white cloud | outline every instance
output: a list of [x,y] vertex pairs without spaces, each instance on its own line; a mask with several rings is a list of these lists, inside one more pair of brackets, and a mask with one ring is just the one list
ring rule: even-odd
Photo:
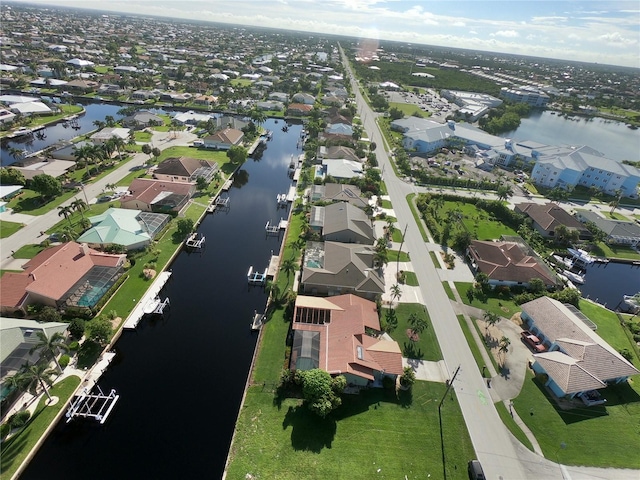
[[455,27],[466,27],[466,23],[461,21],[456,21],[458,22],[453,22],[451,25]]
[[519,37],[519,33],[517,31],[513,30],[501,30],[503,31],[498,31],[494,33],[490,34],[490,36],[494,37],[515,38]]
[[613,33],[604,34],[599,36],[598,39],[603,41],[612,46],[621,47],[626,47],[637,44],[637,40],[623,37],[619,32],[611,32]]

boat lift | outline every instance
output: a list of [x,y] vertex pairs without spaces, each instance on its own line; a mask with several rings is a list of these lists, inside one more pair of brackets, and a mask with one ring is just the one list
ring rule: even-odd
[[188,239],[186,240],[185,245],[190,248],[199,249],[204,245],[205,241],[205,237],[203,234],[200,238],[197,232],[195,232],[190,235]]
[[119,397],[114,388],[106,395],[97,385],[98,393],[90,394],[84,389],[82,393],[75,397],[65,415],[67,424],[73,419],[78,417],[85,418],[90,418],[99,421],[100,424],[104,424],[118,401]]
[[248,284],[253,285],[260,286],[266,284],[267,272],[266,268],[263,273],[258,272],[253,270],[253,266],[250,266],[247,275]]

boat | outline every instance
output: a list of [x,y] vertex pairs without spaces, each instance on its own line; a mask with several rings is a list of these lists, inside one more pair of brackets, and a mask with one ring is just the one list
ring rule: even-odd
[[640,291],[634,295],[623,295],[623,304],[627,307],[630,312],[635,313],[640,313]]
[[563,270],[562,274],[568,278],[568,279],[574,283],[580,284],[584,284],[585,282],[584,276],[578,274],[569,270]]
[[278,206],[286,206],[288,205],[287,194],[285,193],[279,193],[281,194],[277,194],[277,202]]
[[585,264],[590,264],[594,262],[595,258],[589,254],[589,253],[582,249],[567,248],[567,251],[573,256],[575,260],[581,262]]
[[568,268],[570,269],[574,266],[574,262],[570,259],[553,254],[552,257],[555,261],[562,264]]
[[20,127],[14,131],[7,136],[7,138],[16,138],[24,136],[28,136],[33,134],[33,130],[29,128],[25,127]]
[[160,306],[161,302],[160,298],[157,296],[147,301],[143,308],[143,313],[147,315],[152,314],[156,311],[156,309]]

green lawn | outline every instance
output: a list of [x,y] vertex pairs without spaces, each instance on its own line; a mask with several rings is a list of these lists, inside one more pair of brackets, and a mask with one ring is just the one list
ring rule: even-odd
[[5,221],[0,221],[0,238],[5,238],[9,237],[21,229],[24,225],[20,223]]
[[378,389],[367,390],[356,396],[345,396],[342,406],[324,420],[309,412],[298,399],[286,398],[280,401],[269,391],[255,385],[249,389],[242,409],[230,455],[228,478],[244,478],[249,473],[255,478],[304,479],[356,478],[405,479],[445,478],[452,480],[467,478],[466,462],[475,456],[462,416],[454,396],[445,400],[442,409],[442,441],[439,427],[438,404],[445,391],[446,385],[417,381],[410,393],[402,392],[399,399],[393,393]]
[[399,259],[400,262],[409,262],[410,258],[409,254],[405,251],[389,250],[388,253],[388,259],[389,263],[395,262]]
[[517,235],[517,232],[497,220],[492,219],[492,215],[482,209],[477,209],[475,205],[459,202],[451,202],[447,201],[437,214],[441,219],[446,218],[447,212],[457,209],[461,211],[463,216],[462,222],[469,232],[475,235],[478,240],[490,240],[497,239],[502,235]]
[[[410,207],[415,221],[419,229],[423,239],[426,243],[429,240],[424,226],[421,218],[420,214],[415,206],[414,201],[416,194],[409,194],[406,198],[407,202]],[[439,264],[434,262],[437,267]]]
[[8,479],[12,477],[15,472],[35,445],[44,431],[50,424],[80,383],[80,378],[76,376],[72,376],[63,380],[51,388],[50,393],[52,396],[56,396],[60,399],[56,405],[49,407],[45,404],[46,398],[45,396],[41,399],[36,411],[27,424],[21,431],[2,444],[0,466],[0,479]]
[[[640,469],[640,455],[636,455],[638,448],[638,420],[640,416],[640,393],[639,376],[635,377],[635,385],[618,385],[599,391],[608,400],[605,405],[590,407],[581,405],[569,410],[561,410],[538,381],[528,371],[521,393],[513,402],[519,415],[535,436],[547,458],[569,465],[585,465],[601,467]],[[567,446],[562,449],[562,442]]]
[[[456,299],[453,293],[451,286],[450,286],[448,281],[444,281],[446,282],[442,282],[443,287],[449,299],[455,301]],[[434,253],[432,252],[431,252],[429,253]]]
[[[425,307],[420,304],[415,304],[401,303],[395,308],[398,321],[398,326],[390,335],[400,346],[403,352],[403,356],[410,358],[416,358],[431,361],[438,361],[442,359],[442,355],[440,349],[429,315]],[[408,339],[407,331],[410,327],[408,322],[409,316],[413,313],[427,320],[428,326],[426,330],[420,334],[419,342],[412,342]],[[382,318],[384,318],[387,309],[383,309]]]
[[429,255],[433,264],[434,264],[435,268],[440,269],[441,267],[437,257],[437,253],[433,251],[429,251]]
[[381,208],[386,209],[392,209],[393,207],[391,201],[387,200],[382,200],[381,203]]
[[405,271],[405,284],[409,286],[419,286],[419,283],[416,275],[415,272],[407,271]]
[[473,284],[468,282],[455,282],[455,286],[461,298],[464,303],[481,309],[491,311],[505,318],[509,318],[514,314],[519,312],[522,310],[511,300],[501,298],[493,291],[489,292],[485,303],[476,297],[470,303],[467,295],[467,291],[473,288]]
[[147,131],[135,131],[134,134],[135,140],[138,142],[150,142],[152,137],[151,133]]
[[[466,340],[469,346],[479,371],[483,376],[490,377],[488,370],[484,374],[482,367],[486,365],[486,363],[481,353],[481,348],[487,348],[483,345],[478,345],[473,336],[472,332],[463,315],[457,315],[458,320]],[[498,365],[490,352],[487,352],[496,371],[499,371]],[[482,339],[482,332],[478,332],[477,325],[472,318],[472,321],[476,330]]]
[[522,430],[515,421],[509,412],[507,408],[503,403],[499,401],[494,404],[499,415],[502,421],[511,433],[527,448],[531,451],[534,451],[533,446],[527,437]]
[[34,257],[44,249],[44,247],[38,244],[29,244],[23,246],[16,251],[12,256],[17,259],[30,259]]
[[608,258],[617,258],[635,260],[640,260],[640,254],[632,249],[628,247],[612,245],[607,244],[603,242],[599,242],[595,248],[590,252],[597,256],[600,256]]
[[430,113],[422,110],[418,105],[412,104],[393,102],[389,102],[389,108],[396,108],[402,111],[405,116],[411,116],[415,113],[418,112],[422,117],[426,117],[430,116]]
[[159,162],[171,157],[178,157],[182,156],[213,161],[216,161],[221,168],[225,165],[231,162],[224,151],[219,151],[207,149],[202,149],[184,146],[179,146],[177,147],[172,147],[165,150],[162,153],[158,158]]

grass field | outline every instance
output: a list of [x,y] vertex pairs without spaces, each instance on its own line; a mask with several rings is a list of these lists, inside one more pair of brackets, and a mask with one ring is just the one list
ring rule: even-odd
[[5,221],[0,221],[0,238],[6,238],[12,235],[21,229],[24,225],[20,223]]
[[[405,357],[433,361],[438,361],[442,359],[442,354],[435,334],[433,330],[431,320],[425,307],[420,304],[415,304],[401,303],[395,308],[398,321],[398,325],[396,329],[391,332],[391,336],[400,346]],[[419,341],[415,342],[411,342],[408,337],[407,331],[410,327],[408,322],[409,316],[413,313],[427,320],[428,326],[425,331],[419,335]],[[383,309],[382,315],[383,319],[387,309]]]
[[389,102],[389,108],[396,108],[402,111],[405,116],[411,116],[415,113],[419,113],[422,117],[426,117],[430,116],[430,112],[423,111],[420,107],[414,104],[401,103],[395,102]]
[[440,269],[441,267],[437,257],[438,254],[437,253],[433,251],[429,251],[429,255],[431,259],[431,260],[434,265],[436,269]]
[[407,271],[405,271],[405,284],[409,286],[419,286],[419,283],[416,275],[415,272]]
[[17,469],[25,459],[28,454],[33,448],[41,435],[62,408],[67,400],[75,390],[80,382],[79,376],[71,376],[54,385],[50,390],[50,395],[58,397],[59,400],[57,404],[50,407],[46,406],[46,396],[42,397],[35,412],[25,427],[19,432],[2,444],[0,466],[0,479],[10,479]]
[[610,258],[618,258],[630,260],[640,260],[640,253],[639,253],[628,247],[612,245],[607,244],[603,242],[599,242],[594,249],[593,248],[591,253],[595,255]]
[[250,473],[254,478],[305,479],[355,478],[406,479],[446,478],[450,480],[467,479],[466,462],[475,455],[455,397],[447,397],[442,408],[442,441],[439,427],[438,404],[445,391],[446,385],[417,381],[410,393],[403,391],[398,399],[393,392],[376,389],[367,390],[356,396],[345,396],[342,406],[324,420],[308,411],[299,399],[289,398],[278,401],[272,392],[263,390],[263,386],[253,386],[248,390],[231,451],[231,460],[227,478],[243,478]]
[[404,251],[389,250],[388,253],[388,259],[389,263],[395,262],[399,259],[400,262],[408,262],[410,261],[410,257],[408,253]]
[[134,134],[135,140],[138,142],[150,142],[152,137],[151,133],[147,131],[135,131]]
[[446,218],[448,212],[456,209],[461,211],[463,216],[462,221],[467,230],[473,234],[479,240],[492,240],[497,239],[502,235],[517,235],[517,232],[498,221],[492,219],[490,214],[483,210],[477,208],[473,205],[460,202],[451,202],[447,201],[439,212],[439,218]]
[[455,282],[455,287],[464,303],[484,310],[491,311],[505,318],[509,318],[514,314],[522,310],[511,300],[501,298],[493,291],[489,292],[485,303],[476,297],[470,303],[467,294],[468,289],[473,289],[473,284],[468,282]]
[[15,252],[12,256],[17,259],[30,259],[34,257],[44,249],[44,247],[38,244],[28,244],[23,246],[17,250]]
[[448,281],[444,281],[446,282],[442,282],[443,287],[449,299],[454,301],[456,300],[451,287]]

